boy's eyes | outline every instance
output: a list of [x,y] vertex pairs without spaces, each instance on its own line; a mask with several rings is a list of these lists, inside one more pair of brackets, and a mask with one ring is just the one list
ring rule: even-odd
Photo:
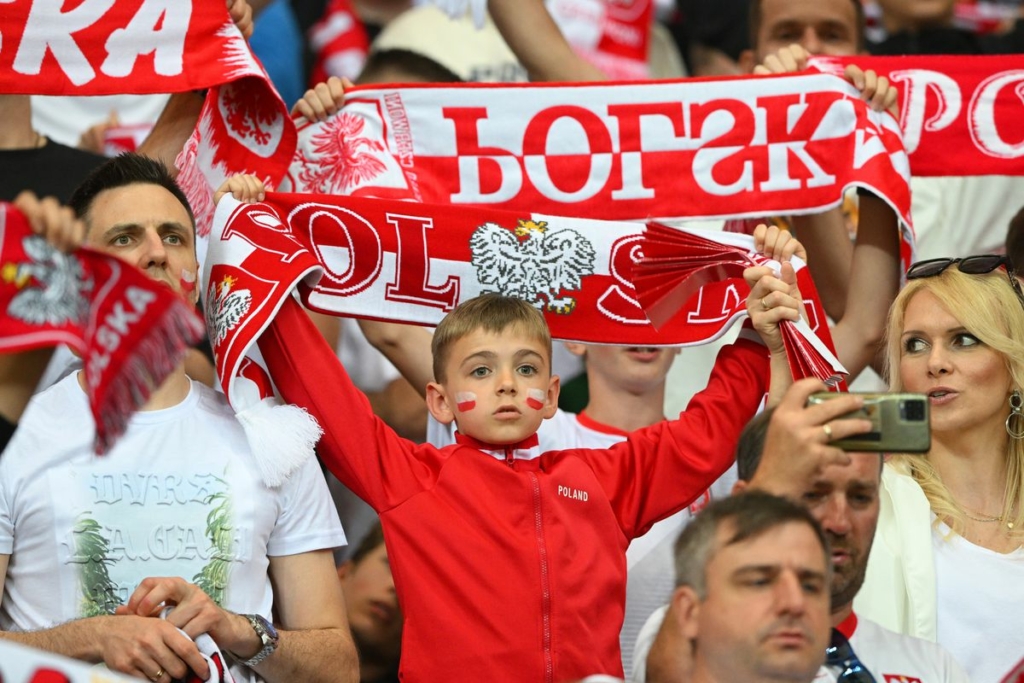
[[521,375],[527,376],[531,376],[536,375],[538,371],[536,367],[532,365],[527,364],[518,367],[517,370]]
[[474,367],[470,372],[470,376],[480,378],[485,377],[490,374],[490,369],[484,366]]

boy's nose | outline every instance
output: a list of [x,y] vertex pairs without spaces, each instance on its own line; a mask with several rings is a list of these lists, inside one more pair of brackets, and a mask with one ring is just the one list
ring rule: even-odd
[[516,392],[514,373],[510,372],[502,372],[499,377],[498,392],[502,394],[509,394],[514,395]]

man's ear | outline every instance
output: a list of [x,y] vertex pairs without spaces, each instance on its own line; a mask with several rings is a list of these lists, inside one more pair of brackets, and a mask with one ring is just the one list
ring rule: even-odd
[[737,495],[747,490],[749,486],[749,482],[742,480],[737,480],[734,484],[731,490],[730,495]]
[[680,633],[688,640],[696,639],[698,631],[701,603],[694,589],[689,586],[681,586],[672,594],[672,606],[679,624]]
[[339,579],[344,583],[347,579],[348,575],[355,564],[350,560],[344,562],[337,567],[337,574]]
[[752,49],[746,49],[741,52],[739,56],[738,63],[742,73],[746,73],[748,74],[752,73],[757,63]]
[[454,421],[455,416],[454,411],[443,386],[436,382],[429,382],[426,387],[426,401],[429,412],[436,421],[442,424],[447,425]]
[[560,390],[560,377],[556,375],[552,375],[550,379],[549,386],[546,393],[545,404],[542,413],[544,420],[553,417],[557,411],[558,407],[558,401]]
[[563,342],[564,346],[568,351],[574,355],[581,357],[585,357],[586,351],[586,345],[580,343],[572,342]]

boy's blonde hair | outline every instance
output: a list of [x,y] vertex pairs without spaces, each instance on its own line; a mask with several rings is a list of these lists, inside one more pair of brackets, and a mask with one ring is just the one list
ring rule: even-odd
[[[928,291],[972,334],[1001,357],[1009,372],[1014,389],[1024,390],[1024,310],[1003,269],[980,275],[962,273],[955,267],[950,267],[937,276],[911,280],[898,295],[890,310],[887,331],[887,375],[892,391],[905,391],[900,369],[906,310],[911,299],[921,291]],[[895,455],[889,461],[897,470],[913,477],[921,486],[938,520],[947,520],[955,533],[963,535],[966,523],[966,513],[956,501],[928,458],[917,455]],[[1006,464],[1006,484],[1002,514],[1005,521],[1012,522],[1016,531],[1024,527],[1024,440],[1007,437]]]
[[483,294],[460,304],[440,322],[434,333],[431,347],[433,359],[433,371],[435,382],[446,383],[446,368],[453,345],[467,335],[477,330],[499,333],[513,327],[541,342],[545,347],[549,366],[551,358],[551,340],[550,331],[540,311],[524,300],[497,294]]

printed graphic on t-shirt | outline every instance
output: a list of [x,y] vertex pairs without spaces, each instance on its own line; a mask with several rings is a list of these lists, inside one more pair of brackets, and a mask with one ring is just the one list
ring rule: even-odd
[[223,605],[233,563],[245,561],[242,550],[252,545],[239,536],[247,533],[233,522],[235,512],[226,473],[182,476],[167,472],[138,472],[108,471],[95,466],[50,472],[50,483],[55,499],[67,501],[55,513],[56,532],[60,540],[59,557],[62,564],[75,567],[80,592],[79,617],[111,614],[120,605],[125,604],[142,579],[152,576],[181,576],[200,587],[218,604]]

